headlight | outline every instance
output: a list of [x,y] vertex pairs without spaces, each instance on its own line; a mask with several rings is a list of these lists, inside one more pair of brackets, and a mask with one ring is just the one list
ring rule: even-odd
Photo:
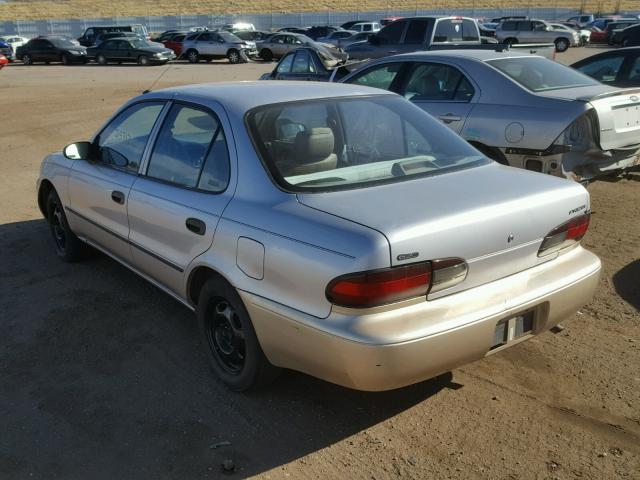
[[69,52],[73,55],[81,55],[82,53],[83,52],[75,51],[71,51]]
[[163,56],[163,53],[159,52],[160,53],[156,53],[155,52],[154,57],[159,57]]

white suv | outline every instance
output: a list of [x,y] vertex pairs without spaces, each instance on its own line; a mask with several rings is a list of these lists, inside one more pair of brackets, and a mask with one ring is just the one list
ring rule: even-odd
[[362,23],[357,23],[353,25],[350,29],[351,30],[359,32],[377,32],[382,28],[378,22],[360,22]]

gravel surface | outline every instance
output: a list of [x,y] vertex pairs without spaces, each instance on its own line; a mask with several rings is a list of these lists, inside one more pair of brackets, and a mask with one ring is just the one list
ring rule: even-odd
[[[595,299],[565,323],[561,333],[546,333],[506,351],[424,383],[396,391],[372,394],[347,390],[298,373],[286,372],[270,389],[250,395],[231,394],[211,375],[198,340],[194,317],[188,310],[115,262],[101,255],[73,266],[55,258],[47,227],[36,206],[34,186],[42,156],[73,141],[87,139],[122,102],[155,84],[156,88],[196,82],[254,79],[274,66],[260,63],[234,66],[217,63],[143,68],[135,66],[9,66],[0,73],[0,97],[3,101],[0,143],[0,361],[0,478],[86,479],[145,478],[300,478],[381,479],[385,478],[588,479],[640,479],[640,176],[589,185],[594,215],[584,244],[603,258],[604,272]],[[567,64],[598,50],[584,47],[559,56]]]

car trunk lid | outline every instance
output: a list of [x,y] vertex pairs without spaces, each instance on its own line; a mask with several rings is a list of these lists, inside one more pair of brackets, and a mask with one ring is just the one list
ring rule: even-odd
[[299,203],[367,226],[384,234],[388,240],[390,249],[390,262],[392,266],[428,260],[456,257],[464,258],[469,266],[467,277],[461,284],[438,293],[439,296],[470,288],[513,274],[550,260],[556,256],[538,257],[537,252],[546,233],[574,216],[589,210],[589,199],[585,188],[573,182],[492,163],[488,165],[424,178],[366,188],[320,193],[298,194]]

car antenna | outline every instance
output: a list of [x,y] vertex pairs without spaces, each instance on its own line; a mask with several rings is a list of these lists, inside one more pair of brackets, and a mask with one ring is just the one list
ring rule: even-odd
[[142,91],[142,94],[146,94],[151,92],[153,88],[164,75],[173,65],[174,64],[168,64],[166,67],[155,80],[147,90]]

